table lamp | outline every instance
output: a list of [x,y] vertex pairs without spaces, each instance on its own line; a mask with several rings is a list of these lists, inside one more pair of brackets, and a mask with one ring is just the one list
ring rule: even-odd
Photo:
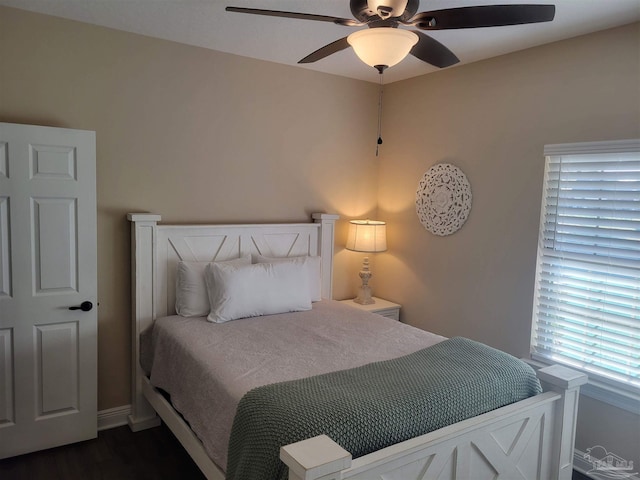
[[[386,223],[381,221],[365,220],[352,220],[349,224],[348,236],[346,246],[348,250],[371,253],[387,251],[386,232]],[[354,302],[364,305],[375,303],[368,282],[372,275],[369,266],[369,257],[365,256],[363,261],[363,265],[362,269],[359,273],[362,283],[357,297]]]

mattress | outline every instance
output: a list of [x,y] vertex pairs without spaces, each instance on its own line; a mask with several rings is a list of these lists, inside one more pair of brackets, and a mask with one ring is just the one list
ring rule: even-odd
[[374,362],[396,358],[412,353],[445,340],[445,338],[378,315],[362,311],[334,301],[324,300],[313,304],[313,310],[243,319],[220,324],[209,323],[204,317],[187,318],[174,316],[157,319],[151,329],[141,335],[141,364],[153,385],[167,392],[175,409],[185,418],[213,461],[224,471],[227,459],[227,447],[237,405],[246,392],[260,386],[358,367]]

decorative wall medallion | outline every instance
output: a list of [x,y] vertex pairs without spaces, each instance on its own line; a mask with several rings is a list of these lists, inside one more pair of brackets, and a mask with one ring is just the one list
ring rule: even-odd
[[426,229],[435,235],[444,236],[452,234],[462,227],[466,220],[471,209],[472,201],[471,187],[464,173],[457,167],[451,164],[441,163],[433,166],[425,173],[420,181],[416,195],[416,210],[419,220]]

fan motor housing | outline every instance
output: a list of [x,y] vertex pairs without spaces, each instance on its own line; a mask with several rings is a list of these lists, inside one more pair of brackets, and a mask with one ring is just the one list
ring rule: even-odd
[[[419,0],[355,0],[351,0],[350,5],[351,11],[354,17],[361,22],[366,23],[376,17],[383,19],[392,18],[397,18],[402,21],[406,21],[413,17],[417,11],[419,6]],[[400,15],[393,15],[406,2],[406,6],[404,10]]]

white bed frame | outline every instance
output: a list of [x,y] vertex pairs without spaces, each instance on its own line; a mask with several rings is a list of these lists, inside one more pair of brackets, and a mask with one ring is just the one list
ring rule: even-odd
[[[588,380],[585,375],[557,365],[538,370],[544,393],[383,449],[353,460],[350,454],[324,435],[281,447],[280,457],[289,466],[290,480],[386,479],[391,480],[503,478],[507,480],[524,479],[571,480],[576,418],[580,386]],[[129,426],[134,432],[159,425],[161,417],[209,480],[224,480],[224,472],[211,461],[198,438],[162,394],[150,384],[139,364],[139,335],[157,318],[174,313],[176,267],[179,260],[225,260],[249,253],[270,256],[318,255],[322,257],[322,292],[324,298],[332,298],[332,281],[335,215],[313,214],[314,223],[231,225],[160,225],[160,215],[136,213],[127,215],[132,224],[132,405]]]

